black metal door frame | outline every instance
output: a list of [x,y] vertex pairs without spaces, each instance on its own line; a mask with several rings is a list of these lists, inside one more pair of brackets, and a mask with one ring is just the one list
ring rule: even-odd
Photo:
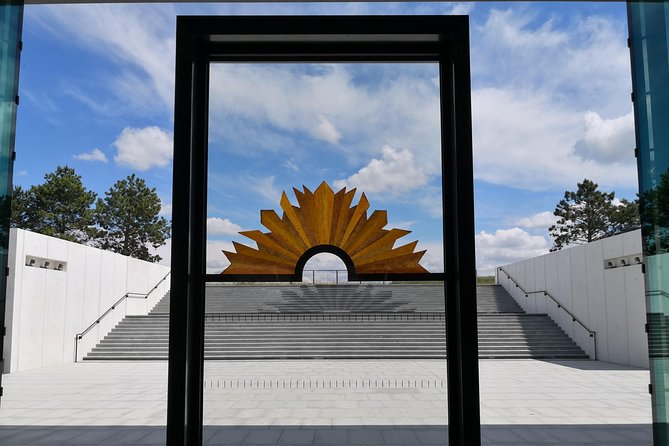
[[449,445],[454,446],[480,446],[480,429],[475,271],[470,65],[469,58],[469,21],[467,16],[192,16],[177,17],[172,244],[172,261],[168,383],[167,446],[200,446],[202,442],[204,323],[207,178],[209,67],[212,62],[433,62],[439,63],[441,118],[442,189],[446,311]]

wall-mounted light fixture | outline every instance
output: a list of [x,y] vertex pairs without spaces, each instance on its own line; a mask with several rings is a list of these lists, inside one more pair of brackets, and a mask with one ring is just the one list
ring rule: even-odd
[[67,263],[66,261],[49,258],[38,257],[38,256],[27,255],[25,258],[25,267],[38,267],[42,269],[47,269],[55,271],[59,271],[63,272],[67,271]]
[[643,254],[638,254],[634,255],[624,256],[614,258],[604,259],[604,269],[611,269],[619,267],[628,267],[643,264]]

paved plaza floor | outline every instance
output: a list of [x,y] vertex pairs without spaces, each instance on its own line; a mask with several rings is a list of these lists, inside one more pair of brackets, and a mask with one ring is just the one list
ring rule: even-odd
[[[207,362],[205,366],[204,444],[283,445],[303,444],[312,445],[447,445],[446,363],[438,360],[402,361],[314,361],[231,361]],[[649,373],[645,370],[591,361],[480,360],[482,443],[492,445],[621,445],[640,446],[652,444],[650,397],[648,393]],[[0,446],[46,445],[132,445],[165,444],[167,362],[86,362],[3,375],[4,394],[0,408]]]

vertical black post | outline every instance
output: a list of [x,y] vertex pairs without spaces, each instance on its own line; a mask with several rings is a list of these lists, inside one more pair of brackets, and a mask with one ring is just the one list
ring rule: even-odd
[[175,211],[172,222],[172,258],[168,390],[167,446],[198,445],[202,444],[202,400],[204,333],[204,284],[206,235],[205,231],[206,211],[206,154],[207,148],[209,63],[206,57],[194,49],[189,30],[183,22],[177,21],[177,41],[175,111],[173,204]]
[[481,444],[478,377],[478,352],[475,269],[472,142],[471,137],[471,112],[468,23],[463,21],[464,31],[456,33],[457,37],[446,43],[440,62],[442,146],[442,180],[444,235],[444,248],[446,312],[449,433],[449,446],[476,446]]
[[204,322],[206,246],[206,216],[208,121],[209,71],[209,60],[200,47],[194,51],[193,76],[193,109],[190,200],[191,204],[191,223],[189,255],[189,272],[187,314],[188,318],[187,333],[186,377],[186,446],[200,446],[202,442],[203,384],[204,362]]
[[192,106],[192,80],[193,76],[192,43],[184,37],[190,34],[184,23],[177,20],[175,91],[174,153],[173,160],[173,199],[171,262],[171,290],[169,324],[168,400],[167,409],[167,446],[183,446],[185,442],[186,410],[186,358],[187,346],[186,341],[188,284],[190,216],[190,169]]
[[2,374],[4,370],[6,357],[13,352],[3,350],[5,338],[6,307],[7,301],[6,291],[7,277],[9,273],[8,265],[11,205],[13,189],[13,175],[16,117],[18,105],[18,93],[23,15],[23,0],[5,0],[0,7],[0,159],[0,399],[2,395]]

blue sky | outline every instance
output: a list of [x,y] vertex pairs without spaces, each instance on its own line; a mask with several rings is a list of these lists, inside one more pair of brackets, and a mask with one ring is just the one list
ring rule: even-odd
[[[178,14],[469,14],[471,22],[472,97],[474,140],[477,267],[484,274],[498,265],[545,253],[552,245],[547,231],[556,202],[585,177],[621,197],[634,198],[637,189],[632,118],[631,89],[625,3],[460,3],[456,4],[346,3],[306,4],[68,5],[26,6],[16,147],[15,183],[25,187],[42,182],[44,174],[65,163],[77,169],[87,187],[101,195],[117,180],[135,172],[157,189],[169,219],[171,202],[175,19]],[[249,65],[230,64],[212,66],[211,90],[208,271],[220,271],[227,263],[220,249],[229,249],[239,229],[260,229],[259,209],[277,209],[281,191],[286,190],[294,203],[291,187],[316,187],[323,179],[335,187],[356,187],[368,195],[372,209],[388,209],[390,226],[413,230],[405,241],[420,240],[419,247],[428,250],[423,263],[429,270],[442,271],[439,138],[437,68],[430,64],[389,64]],[[169,261],[168,245],[158,251]]]

